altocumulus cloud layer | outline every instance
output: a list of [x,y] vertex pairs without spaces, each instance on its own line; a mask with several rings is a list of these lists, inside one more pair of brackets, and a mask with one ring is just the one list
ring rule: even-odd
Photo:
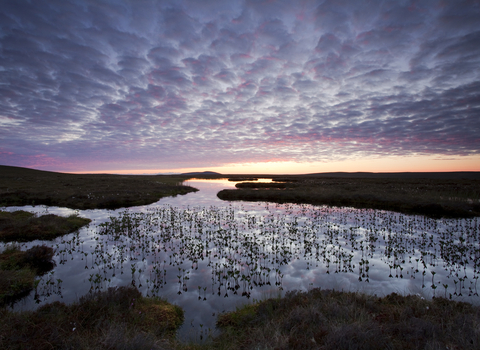
[[52,0],[47,1],[1,0],[0,8],[0,163],[59,170],[79,170],[211,166],[232,162],[258,162],[276,160],[321,161],[388,155],[427,155],[458,156],[479,154],[480,147],[480,3],[476,1],[252,1]]

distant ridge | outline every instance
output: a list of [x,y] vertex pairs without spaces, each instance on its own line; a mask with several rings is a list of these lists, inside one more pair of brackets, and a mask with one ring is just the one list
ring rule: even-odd
[[476,171],[468,172],[463,172],[403,172],[383,173],[361,172],[339,172],[317,173],[306,174],[306,176],[324,177],[328,177],[349,178],[393,178],[418,179],[422,178],[437,179],[480,179],[480,172],[474,172]]
[[203,172],[197,172],[181,173],[180,175],[184,176],[201,175],[221,175],[220,173],[211,171],[205,171]]

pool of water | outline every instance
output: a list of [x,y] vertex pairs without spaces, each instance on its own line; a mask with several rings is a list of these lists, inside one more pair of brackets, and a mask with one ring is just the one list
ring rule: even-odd
[[281,295],[290,290],[306,290],[317,287],[349,291],[360,291],[381,296],[394,292],[405,294],[417,293],[426,298],[437,296],[478,303],[477,283],[478,279],[480,219],[433,219],[377,210],[256,202],[224,202],[215,195],[221,190],[234,187],[235,183],[227,180],[191,180],[186,183],[201,190],[187,195],[164,198],[151,205],[115,210],[91,210],[77,211],[65,208],[37,206],[7,207],[9,211],[21,209],[38,213],[70,214],[76,212],[81,216],[92,219],[92,223],[78,232],[46,242],[39,241],[22,244],[25,248],[44,243],[55,248],[56,268],[41,278],[36,291],[13,306],[13,310],[28,310],[56,300],[71,303],[87,293],[106,289],[111,286],[134,285],[145,295],[163,297],[185,309],[185,322],[179,333],[181,339],[198,339],[215,328],[215,321],[219,313],[232,310],[248,302]]

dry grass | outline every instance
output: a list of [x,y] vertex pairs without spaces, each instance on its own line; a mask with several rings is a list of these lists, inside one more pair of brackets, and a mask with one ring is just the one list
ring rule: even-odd
[[71,215],[67,217],[63,217],[52,214],[37,216],[35,214],[24,211],[6,212],[0,210],[0,241],[9,242],[13,241],[22,242],[36,240],[51,240],[59,236],[74,232],[80,228],[90,223],[90,219],[78,217],[77,215]]
[[8,166],[0,166],[0,206],[41,205],[59,206],[77,209],[93,209],[100,208],[113,209],[132,206],[151,204],[163,197],[189,193],[197,189],[180,184],[188,177],[155,175],[150,176],[144,175],[77,174],[70,174],[51,172]]

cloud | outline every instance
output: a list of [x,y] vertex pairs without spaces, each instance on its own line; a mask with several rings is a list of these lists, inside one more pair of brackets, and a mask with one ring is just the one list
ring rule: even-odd
[[132,167],[184,167],[281,159],[299,161],[324,161],[386,155],[406,156],[431,154],[452,157],[478,154],[480,149],[480,22],[480,6],[474,2],[428,1],[417,3],[398,1],[251,1],[82,1],[65,0],[42,3],[19,0],[5,2],[0,9],[0,163],[56,170],[70,170],[102,167],[106,170],[128,164]]

